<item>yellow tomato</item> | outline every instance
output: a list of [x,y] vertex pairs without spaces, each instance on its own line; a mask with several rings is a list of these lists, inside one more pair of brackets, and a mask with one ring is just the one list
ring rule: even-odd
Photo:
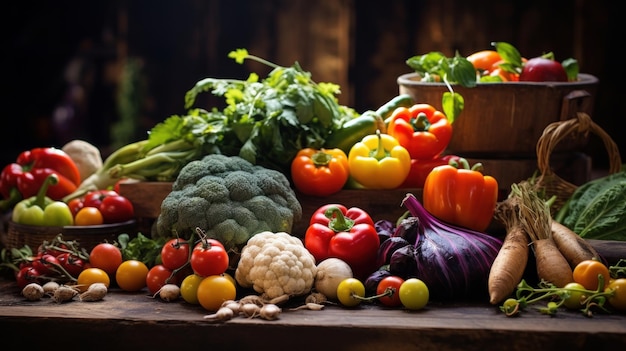
[[199,304],[207,310],[214,312],[218,310],[225,301],[230,300],[234,300],[236,297],[236,287],[227,277],[220,275],[211,275],[203,279],[198,286],[197,293],[197,297]]
[[79,226],[100,225],[104,223],[103,217],[99,209],[94,207],[82,207],[76,214],[74,218],[74,225]]
[[77,279],[77,284],[78,289],[82,292],[87,290],[90,285],[94,283],[103,283],[108,288],[110,284],[110,279],[108,274],[104,270],[97,268],[85,268],[79,275]]
[[199,304],[198,295],[198,287],[204,278],[195,274],[191,274],[185,277],[181,283],[180,288],[181,297],[188,303],[193,304]]
[[138,260],[127,260],[120,264],[116,271],[116,284],[123,290],[131,292],[138,291],[146,287],[146,278],[149,270],[145,263]]

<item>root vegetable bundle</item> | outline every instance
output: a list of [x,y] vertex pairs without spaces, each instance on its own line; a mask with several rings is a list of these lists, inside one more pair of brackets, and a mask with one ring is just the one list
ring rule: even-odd
[[553,284],[558,287],[562,287],[573,280],[573,270],[577,264],[584,260],[591,259],[600,259],[599,255],[590,244],[575,233],[552,218],[549,205],[539,196],[528,182],[524,181],[517,184],[513,184],[511,193],[507,199],[498,203],[494,217],[505,225],[506,232],[502,247],[495,259],[490,270],[488,282],[488,290],[491,304],[498,304],[512,294],[521,280],[527,265],[531,248],[535,258],[537,275],[539,279]]

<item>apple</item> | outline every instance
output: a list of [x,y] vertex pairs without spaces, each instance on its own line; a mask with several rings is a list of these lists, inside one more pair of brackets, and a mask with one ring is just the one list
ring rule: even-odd
[[530,59],[525,63],[522,71],[519,77],[519,81],[546,82],[546,81],[561,82],[568,82],[568,77],[566,72],[562,65],[557,61],[542,57],[536,57],[531,59]]

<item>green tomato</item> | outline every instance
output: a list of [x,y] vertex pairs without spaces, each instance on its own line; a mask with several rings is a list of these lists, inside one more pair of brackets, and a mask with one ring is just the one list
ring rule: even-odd
[[73,225],[74,222],[72,213],[69,207],[66,203],[59,201],[55,201],[45,207],[44,211],[44,225],[49,226],[60,226]]
[[399,289],[399,294],[400,300],[403,306],[408,309],[413,310],[417,310],[421,309],[425,307],[429,300],[429,290],[426,284],[421,280],[417,278],[410,278],[405,280],[402,284]]
[[587,298],[585,291],[584,293],[585,288],[582,284],[574,282],[570,282],[563,287],[564,290],[567,290],[568,296],[564,300],[563,304],[566,308],[579,310],[585,307],[582,302]]
[[365,295],[365,287],[363,283],[359,280],[355,278],[346,278],[340,282],[337,288],[337,298],[341,304],[347,307],[353,307],[359,305]]

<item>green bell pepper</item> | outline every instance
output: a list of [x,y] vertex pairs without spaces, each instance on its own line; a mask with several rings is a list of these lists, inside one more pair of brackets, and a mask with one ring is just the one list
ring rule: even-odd
[[45,195],[49,186],[56,184],[59,180],[56,174],[50,174],[44,182],[36,195],[21,201],[14,206],[12,215],[12,219],[15,223],[38,226],[65,226],[74,224],[73,216],[69,207],[65,202],[59,201],[55,201]]

